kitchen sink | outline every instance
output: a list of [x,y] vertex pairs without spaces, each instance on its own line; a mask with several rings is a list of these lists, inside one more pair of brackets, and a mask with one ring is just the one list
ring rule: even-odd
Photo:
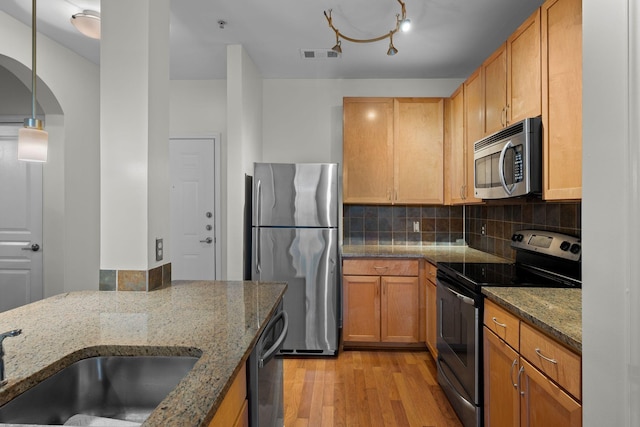
[[0,423],[56,425],[64,424],[70,417],[84,416],[101,417],[138,423],[142,423],[158,405],[178,384],[192,368],[199,358],[187,356],[109,356],[107,357],[94,357],[78,361],[36,385],[0,407]]

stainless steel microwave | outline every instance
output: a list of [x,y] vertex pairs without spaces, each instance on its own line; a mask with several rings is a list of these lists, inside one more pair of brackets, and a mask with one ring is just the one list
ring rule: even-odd
[[542,131],[541,116],[529,118],[513,124],[479,141],[474,144],[474,185],[475,197],[483,199],[500,199],[540,194],[542,189]]

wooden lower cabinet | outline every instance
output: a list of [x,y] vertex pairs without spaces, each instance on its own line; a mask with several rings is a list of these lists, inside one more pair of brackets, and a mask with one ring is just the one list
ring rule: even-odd
[[580,404],[543,374],[521,357],[522,371],[520,381],[520,386],[522,390],[520,409],[521,421],[521,426],[541,427],[546,426],[582,427],[582,408]]
[[437,349],[436,345],[437,337],[437,307],[436,284],[437,267],[431,263],[427,263],[426,297],[426,344],[434,359],[437,358]]
[[[579,357],[524,322],[520,322],[518,331],[510,333],[510,342],[517,347],[513,348],[497,334],[503,333],[491,323],[495,319],[505,326],[504,319],[512,315],[486,300],[483,334],[484,378],[484,415],[485,427],[545,427],[549,426],[578,427],[582,426],[582,407],[579,400],[580,390],[575,388],[574,383],[580,384]],[[564,377],[556,375],[564,371],[570,373],[572,380],[567,382]],[[549,361],[539,356],[540,352],[547,352]],[[535,356],[523,356],[531,354],[528,348],[533,345]],[[575,358],[578,358],[578,367],[576,371]],[[514,324],[509,324],[508,328],[513,328]]]
[[517,378],[519,367],[519,357],[518,353],[486,327],[483,328],[484,352],[484,410],[485,426],[502,427],[515,427],[520,425],[520,395],[517,385]]
[[208,427],[249,427],[248,411],[246,369],[246,364],[237,375],[233,382],[220,406],[216,412],[213,418]]
[[[343,269],[343,341],[350,346],[360,343],[381,343],[416,344],[420,342],[420,290],[418,260],[400,260],[396,261],[384,260],[377,261],[372,259],[360,260],[344,260]],[[399,275],[387,275],[383,273],[395,273]]]
[[381,325],[381,342],[406,343],[419,343],[419,281],[418,277],[381,277],[382,296],[381,301],[380,323]]
[[343,329],[343,337],[344,341],[356,342],[379,342],[381,337],[380,326],[380,276],[344,276],[343,285],[343,293],[344,311],[343,318],[344,322]]

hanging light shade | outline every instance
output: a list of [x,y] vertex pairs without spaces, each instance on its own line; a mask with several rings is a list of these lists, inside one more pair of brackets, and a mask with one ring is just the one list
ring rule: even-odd
[[37,77],[36,68],[36,0],[32,0],[32,106],[32,117],[24,120],[24,128],[20,129],[18,133],[18,160],[37,162],[47,162],[48,140],[48,133],[43,130],[43,125],[41,120],[36,119],[36,81]]
[[[47,162],[48,142],[48,133],[43,130],[42,121],[39,120],[25,119],[25,127],[19,129],[18,134],[19,143],[18,144],[18,160],[36,162]],[[26,124],[30,121],[29,125]]]
[[100,39],[101,31],[101,22],[100,13],[89,10],[84,10],[83,12],[72,15],[70,21],[75,28],[81,33],[86,36],[95,39]]

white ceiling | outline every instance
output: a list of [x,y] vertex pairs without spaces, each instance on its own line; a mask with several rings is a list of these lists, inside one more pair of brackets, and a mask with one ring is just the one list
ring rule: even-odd
[[[388,40],[365,44],[342,41],[343,55],[337,59],[302,59],[301,50],[330,49],[335,43],[335,37],[322,12],[333,8],[333,24],[345,35],[356,38],[371,38],[387,33],[395,27],[396,14],[400,13],[400,4],[395,0],[171,0],[171,79],[226,79],[226,45],[242,44],[264,78],[465,78],[488,56],[541,4],[543,0],[405,0],[407,16],[412,22],[412,32],[397,34],[393,39],[399,54],[392,57],[387,56]],[[38,31],[66,46],[95,63],[99,63],[99,42],[80,35],[69,23],[70,15],[85,9],[100,10],[100,0],[40,0],[37,5]],[[28,25],[31,21],[31,0],[0,0],[0,9]],[[217,20],[228,21],[224,29],[219,28]]]

